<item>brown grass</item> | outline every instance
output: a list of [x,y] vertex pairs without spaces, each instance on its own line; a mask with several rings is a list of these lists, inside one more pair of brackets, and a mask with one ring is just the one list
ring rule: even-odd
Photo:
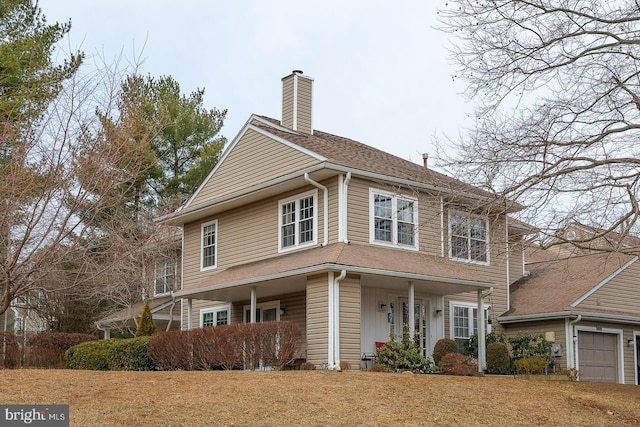
[[0,370],[0,404],[70,404],[71,426],[372,426],[475,425],[508,426],[555,425],[606,426],[635,425],[640,424],[640,386],[616,385],[559,381],[536,381],[507,377],[463,377],[365,372],[293,371],[279,372],[208,371],[204,372],[107,372],[56,370],[25,370]]

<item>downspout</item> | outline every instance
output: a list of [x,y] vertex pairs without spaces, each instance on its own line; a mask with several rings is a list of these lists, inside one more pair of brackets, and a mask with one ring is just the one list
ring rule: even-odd
[[328,188],[322,185],[310,178],[309,173],[304,173],[304,179],[311,184],[316,187],[322,190],[324,195],[324,204],[323,208],[324,220],[324,231],[323,242],[321,246],[327,246],[328,242]]
[[346,270],[342,270],[339,276],[334,280],[333,284],[334,290],[333,294],[334,300],[334,312],[333,310],[334,318],[333,326],[334,328],[334,332],[333,336],[334,340],[334,358],[333,356],[334,362],[333,370],[341,371],[340,362],[340,326],[339,322],[340,312],[340,303],[339,299],[340,289],[340,283],[346,276]]
[[575,330],[575,324],[582,320],[582,315],[578,314],[576,318],[568,323],[567,334],[568,332],[567,349],[569,354],[567,356],[567,367],[571,369],[572,368],[576,368],[575,357],[575,348],[577,344],[577,334]]
[[344,205],[342,213],[343,225],[343,243],[349,243],[348,234],[348,186],[352,176],[351,172],[347,172],[346,177],[343,184],[343,199]]
[[441,256],[443,257],[445,256],[445,252],[444,221],[444,203],[442,195],[440,198],[440,219],[441,241]]

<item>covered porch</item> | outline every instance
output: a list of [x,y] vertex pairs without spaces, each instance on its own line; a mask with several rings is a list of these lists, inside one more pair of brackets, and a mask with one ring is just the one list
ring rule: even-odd
[[[443,296],[459,293],[476,292],[479,316],[484,317],[484,296],[491,288],[493,284],[456,276],[456,270],[448,270],[454,278],[443,274],[442,260],[418,253],[412,254],[408,262],[404,252],[402,260],[397,259],[397,250],[339,243],[325,247],[311,249],[217,271],[190,289],[184,289],[175,295],[183,299],[183,328],[191,329],[202,325],[202,312],[220,307],[227,311],[227,323],[289,320],[298,324],[304,334],[302,357],[320,368],[339,369],[340,361],[347,361],[353,368],[360,367],[362,353],[375,353],[375,341],[388,341],[390,332],[400,333],[405,322],[412,336],[418,334],[426,356],[430,356],[436,341],[445,336]],[[479,368],[485,367],[485,348],[479,345]],[[484,343],[484,319],[479,318],[479,343]],[[400,260],[404,268],[398,270]]]

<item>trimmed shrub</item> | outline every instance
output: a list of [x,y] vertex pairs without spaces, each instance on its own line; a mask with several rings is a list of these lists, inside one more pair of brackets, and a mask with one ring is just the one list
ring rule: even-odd
[[66,367],[70,369],[103,370],[109,370],[109,354],[111,347],[120,339],[106,339],[90,341],[79,344],[68,349],[65,353],[65,357]]
[[155,369],[148,353],[148,349],[150,338],[148,335],[135,338],[117,340],[110,346],[108,354],[108,362],[110,370],[141,371],[147,371]]
[[148,350],[149,357],[156,368],[162,370],[192,370],[192,334],[188,331],[183,331],[176,330],[156,333],[151,337]]
[[44,332],[39,334],[31,335],[28,339],[28,347],[24,365],[33,367],[52,368],[63,368],[65,364],[64,356],[67,349],[84,342],[96,340],[95,336],[87,334],[75,333],[53,332]]
[[433,359],[435,363],[439,365],[443,356],[450,353],[457,353],[458,351],[457,345],[455,341],[451,339],[447,338],[442,338],[437,341],[434,347],[433,355]]
[[385,365],[379,364],[375,363],[377,364],[373,364],[369,371],[376,372],[384,372],[385,370]]
[[315,370],[316,368],[314,364],[309,362],[305,362],[300,365],[300,370]]
[[460,376],[471,376],[478,375],[478,366],[474,359],[459,353],[448,352],[440,360],[441,373]]
[[140,320],[137,326],[135,337],[148,336],[153,335],[156,331],[156,325],[154,324],[152,316],[148,303],[145,303],[141,316]]
[[[464,347],[464,354],[470,357],[478,358],[478,338],[477,334],[474,334],[465,342]],[[507,343],[506,335],[502,332],[499,333],[493,332],[486,334],[485,340],[485,344],[487,347],[492,343],[498,342],[499,343]]]
[[548,364],[548,359],[541,357],[537,357],[523,357],[519,359],[514,362],[516,373],[529,375],[530,374],[542,374],[547,366]]
[[499,342],[494,342],[487,345],[486,353],[487,371],[492,374],[498,374],[503,375],[511,373],[511,360],[508,349],[506,344]]
[[407,324],[403,326],[403,336],[401,341],[396,340],[395,334],[390,334],[390,340],[383,346],[379,348],[376,356],[375,363],[384,365],[387,371],[419,371],[425,373],[434,371],[434,366],[430,359],[422,355],[422,350],[420,346],[416,344],[416,340],[410,338]]

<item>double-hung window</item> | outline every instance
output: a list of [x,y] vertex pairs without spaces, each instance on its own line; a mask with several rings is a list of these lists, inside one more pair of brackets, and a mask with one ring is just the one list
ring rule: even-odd
[[217,221],[213,221],[202,224],[201,229],[201,269],[206,269],[215,268],[217,265]]
[[227,305],[225,306],[202,309],[200,312],[200,327],[226,325],[230,323],[230,307]]
[[479,216],[454,211],[449,213],[449,229],[450,251],[450,257],[453,259],[489,264],[488,249],[488,223],[487,219]]
[[170,258],[156,259],[155,268],[155,287],[154,291],[155,295],[165,294],[174,290],[176,275],[176,263],[174,259]]
[[306,193],[279,201],[279,250],[284,251],[288,250],[316,244],[317,238],[317,189]]
[[406,196],[398,195],[380,190],[370,189],[370,243],[403,247],[418,250],[418,203],[416,199]]
[[[478,326],[477,305],[466,303],[450,302],[450,308],[451,336],[455,341],[458,347],[459,353],[464,353],[465,345],[473,335],[477,335],[478,331]],[[485,306],[485,331],[488,331],[488,311],[489,307]]]

